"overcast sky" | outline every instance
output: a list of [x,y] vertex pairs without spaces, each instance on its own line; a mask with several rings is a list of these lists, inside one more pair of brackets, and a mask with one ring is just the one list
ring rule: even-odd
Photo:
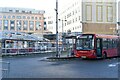
[[[30,8],[38,10],[46,10],[44,11],[48,14],[47,15],[49,14],[51,15],[55,14],[55,10],[54,10],[56,7],[56,0],[0,0],[0,7],[11,7],[26,8]],[[66,3],[68,6],[68,2],[69,3],[72,1],[76,1],[74,0],[58,0],[59,7],[59,11],[60,10],[65,7]],[[120,0],[117,0],[119,1],[120,1]]]
[[[44,10],[48,13],[49,11],[50,13],[55,12],[54,10],[56,6],[56,0],[0,0],[0,7],[12,7],[25,8],[31,8],[39,10]],[[59,8],[60,8],[64,5],[65,5],[66,2],[70,0],[59,0]]]
[[[32,8],[40,10],[44,10],[48,13],[56,12],[54,10],[56,6],[55,7],[56,1],[57,0],[0,0],[0,7],[12,7],[25,8]],[[59,6],[59,10],[64,7],[62,6],[66,4],[69,2],[74,0],[58,0]]]

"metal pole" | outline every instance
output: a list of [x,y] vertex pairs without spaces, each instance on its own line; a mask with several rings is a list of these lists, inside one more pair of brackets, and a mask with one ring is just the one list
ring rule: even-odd
[[56,0],[56,57],[58,57],[58,0]]
[[64,44],[63,39],[64,41],[63,36],[64,32],[63,31],[63,19],[62,22],[62,52],[63,50],[63,46],[64,48],[63,42]]

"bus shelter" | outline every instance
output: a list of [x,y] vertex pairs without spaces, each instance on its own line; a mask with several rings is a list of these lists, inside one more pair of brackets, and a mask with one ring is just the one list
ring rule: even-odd
[[18,54],[28,52],[34,52],[35,50],[35,45],[36,41],[34,40],[26,40],[12,39],[2,39],[2,54],[8,54],[17,53]]
[[74,55],[74,51],[75,45],[76,36],[72,35],[67,35],[69,36],[65,36],[65,40],[64,47],[68,54],[66,55],[70,56],[73,56]]
[[2,55],[13,54],[19,54],[32,53],[36,53],[37,52],[38,53],[42,50],[44,50],[44,48],[47,49],[45,48],[43,43],[45,43],[45,40],[40,40],[38,37],[24,33],[20,32],[5,31],[1,31],[3,32],[0,32],[0,39],[1,43],[0,41],[1,46],[0,44],[1,48],[1,51]]

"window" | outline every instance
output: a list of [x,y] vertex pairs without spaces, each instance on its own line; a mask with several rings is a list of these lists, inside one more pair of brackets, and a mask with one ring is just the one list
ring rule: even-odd
[[16,12],[19,12],[19,10],[16,10]]
[[41,17],[39,17],[39,20],[41,20]]
[[[94,49],[94,41],[93,36],[89,35],[85,35],[81,36],[81,37],[77,39],[76,45],[76,49],[81,50],[87,50]],[[99,46],[99,45],[98,44],[98,46]]]
[[34,18],[37,20],[37,17]]
[[21,20],[17,20],[17,30],[21,30]]
[[6,19],[6,16],[3,16],[4,19]]
[[32,18],[33,21],[34,19],[34,17],[30,17]]
[[109,22],[113,22],[113,14],[114,16],[113,11],[113,7],[111,6],[107,6],[107,21]]
[[80,15],[79,17],[79,21],[81,19]]
[[27,25],[28,27],[28,21],[23,21],[23,30],[27,30],[28,29]]
[[40,30],[41,29],[41,25],[40,22],[36,21],[36,30]]
[[117,40],[115,39],[113,39],[112,44],[113,44],[113,48],[117,48]]
[[65,22],[65,27],[67,25]]
[[99,50],[100,46],[100,39],[97,39],[97,47]]
[[12,19],[15,19],[15,16],[12,16]]
[[30,27],[29,26],[30,30],[34,30],[34,21],[30,21],[30,23],[29,21]]
[[73,14],[74,16],[74,12],[73,10]]
[[25,11],[22,11],[22,13],[25,13]]
[[4,30],[8,30],[8,20],[4,20],[3,24],[4,22]]
[[66,17],[65,15],[65,19],[66,21]]
[[8,16],[8,19],[12,18],[10,17],[12,16]]
[[46,30],[47,29],[46,22],[44,22],[44,30]]
[[74,24],[74,20],[73,18],[73,22]]
[[15,21],[14,20],[10,20],[10,30],[14,30],[15,28],[14,29],[15,25]]
[[21,19],[21,16],[17,16],[17,19]]
[[112,48],[112,39],[108,39],[108,48]]
[[107,39],[103,39],[102,46],[103,44],[103,49],[107,49],[108,47],[108,40]]
[[30,19],[29,15],[27,18],[28,19]]
[[71,17],[71,13],[70,12],[67,16],[67,18]]
[[77,23],[77,19],[76,17],[76,21]]
[[23,16],[23,19],[26,19],[26,16]]
[[11,10],[9,10],[9,12],[14,12]]
[[48,21],[48,24],[53,24],[53,21]]
[[29,11],[30,15],[32,12],[33,11]]

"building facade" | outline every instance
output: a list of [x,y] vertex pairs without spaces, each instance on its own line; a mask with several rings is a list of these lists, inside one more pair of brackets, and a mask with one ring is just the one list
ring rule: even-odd
[[118,24],[117,26],[118,30],[117,33],[120,37],[120,1],[119,1],[117,6],[118,6],[117,10],[118,16],[117,14],[118,20],[117,18],[118,22],[117,20]]
[[45,25],[44,19],[44,15],[45,11],[41,10],[30,9],[20,8],[15,8],[1,7],[0,10],[0,31],[4,31],[6,30],[23,32],[30,33],[39,33],[39,34],[44,32],[46,29],[45,27],[44,29],[44,23]]
[[117,21],[116,14],[117,9],[116,6],[116,0],[106,0],[108,1],[104,0],[83,0],[82,3],[82,14],[83,28],[83,32],[86,33],[91,33],[106,34],[115,34],[116,32],[116,19]]
[[67,22],[64,22],[64,31],[67,32],[67,30],[71,30],[71,32],[74,32],[89,33],[106,34],[115,34],[116,28],[116,8],[117,10],[116,5],[116,0],[111,0],[107,1],[103,0],[73,0],[73,2],[70,2],[70,4],[66,6],[67,7],[63,9],[61,15],[60,13],[60,18],[65,19],[63,20],[67,20]]
[[56,32],[56,26],[55,17],[52,15],[48,15],[50,14],[46,15],[45,14],[46,20],[47,30],[55,34]]
[[[68,33],[67,32],[69,31],[74,32],[82,32],[82,24],[79,22],[83,19],[81,19],[82,13],[81,14],[82,9],[81,0],[72,0],[64,6],[61,10],[59,16],[59,17],[61,20],[61,22],[59,22],[59,29],[62,30],[62,26],[64,28],[63,31],[64,32]],[[63,25],[61,24],[63,23]],[[62,21],[63,19],[63,22]]]

